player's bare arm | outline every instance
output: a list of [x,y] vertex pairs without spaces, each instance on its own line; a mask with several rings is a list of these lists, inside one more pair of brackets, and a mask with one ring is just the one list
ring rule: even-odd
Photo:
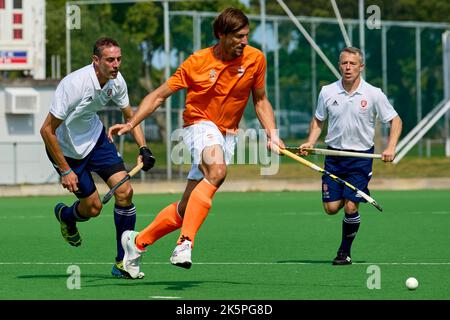
[[391,162],[394,160],[396,152],[395,153],[396,146],[400,136],[402,129],[402,122],[401,118],[397,115],[397,116],[393,118],[390,122],[391,125],[389,139],[386,149],[382,152],[382,160],[386,162]]
[[267,97],[264,86],[263,88],[253,89],[252,93],[256,114],[262,126],[265,130],[268,138],[268,144],[270,148],[278,153],[277,149],[278,147],[283,148],[285,147],[284,142],[279,138],[276,125],[275,120],[273,109]]
[[[150,149],[147,147],[145,137],[143,131],[142,126],[136,125],[131,132],[139,148],[139,154],[137,160],[137,164],[143,163],[142,171],[147,171],[153,167],[155,163],[155,159]],[[130,105],[122,110],[125,122],[126,123],[132,119],[134,113]]]
[[141,102],[137,110],[131,118],[124,124],[116,124],[109,128],[108,133],[108,137],[111,142],[112,140],[112,136],[116,134],[120,136],[121,135],[128,133],[136,126],[155,111],[173,92],[166,83],[165,83],[147,95]]
[[49,112],[40,130],[40,133],[42,137],[47,149],[57,165],[59,170],[62,174],[61,179],[61,183],[63,187],[67,189],[71,192],[74,192],[78,190],[77,183],[78,185],[78,179],[77,175],[73,172],[65,159],[57,140],[56,133],[56,129],[60,126],[63,121],[55,117]]
[[[312,120],[311,119],[309,134],[307,141],[301,145],[300,144],[300,149],[313,148],[320,136],[323,128],[323,121],[321,121],[314,116]],[[300,155],[308,156],[308,152],[303,150],[300,150]]]
[[[146,143],[142,128],[141,126],[136,125],[131,132],[135,140],[139,147],[146,146]],[[134,113],[130,105],[126,107],[121,110],[124,118],[125,123],[129,122],[132,118]]]

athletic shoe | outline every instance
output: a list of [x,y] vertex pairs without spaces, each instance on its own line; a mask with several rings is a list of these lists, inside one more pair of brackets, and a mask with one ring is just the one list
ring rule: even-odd
[[[111,273],[113,277],[118,278],[129,279],[133,279],[130,274],[126,271],[125,270],[123,266],[123,261],[119,261],[121,262],[117,262],[113,265]],[[139,272],[137,279],[141,279],[144,278],[145,274],[143,272]]]
[[191,241],[187,240],[184,240],[181,244],[176,246],[170,258],[170,261],[173,265],[188,269],[190,268],[192,264],[191,257],[192,245]]
[[336,256],[333,261],[333,265],[350,265],[352,264],[352,260],[349,254],[343,251],[338,251]]
[[55,207],[54,209],[54,213],[57,219],[60,224],[60,227],[61,233],[66,242],[67,242],[71,245],[77,247],[81,245],[82,240],[75,223],[73,225],[68,223],[64,222],[61,218],[62,209],[68,206],[62,203],[58,203]]
[[138,278],[140,274],[139,266],[141,258],[142,253],[145,252],[138,249],[135,244],[135,239],[138,234],[139,233],[135,231],[128,230],[123,232],[121,239],[122,246],[124,250],[123,269],[134,279]]

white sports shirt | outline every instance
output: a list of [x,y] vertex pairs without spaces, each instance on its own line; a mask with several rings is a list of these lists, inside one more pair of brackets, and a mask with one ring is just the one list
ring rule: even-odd
[[82,159],[87,156],[94,147],[102,131],[103,126],[96,112],[102,108],[111,100],[122,109],[129,105],[129,101],[126,82],[119,71],[116,79],[111,79],[101,88],[92,63],[69,74],[63,78],[57,87],[54,97],[50,106],[50,113],[64,122],[56,129],[57,138],[64,155],[71,158]]
[[351,95],[343,88],[341,79],[329,85],[323,86],[319,94],[315,117],[322,122],[328,118],[328,131],[325,139],[325,143],[332,148],[361,151],[370,149],[374,144],[375,126],[375,122],[377,115],[381,122],[386,123],[392,120],[397,114],[385,95],[380,89],[369,84],[361,78],[358,88]]

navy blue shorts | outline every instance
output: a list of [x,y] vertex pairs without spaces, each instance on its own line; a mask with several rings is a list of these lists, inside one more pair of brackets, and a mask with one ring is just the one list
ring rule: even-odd
[[[109,142],[104,128],[93,150],[83,159],[74,159],[69,157],[65,157],[70,167],[78,176],[78,191],[73,193],[79,198],[85,198],[96,192],[96,187],[91,172],[96,172],[105,182],[115,173],[126,170],[122,159],[118,154],[117,150],[114,144]],[[47,150],[47,154],[59,175],[60,174],[55,163]]]
[[[333,174],[346,181],[367,194],[370,195],[368,184],[372,176],[372,169],[373,159],[371,158],[345,157],[335,156],[325,156],[325,170]],[[347,199],[354,202],[367,202],[354,191],[325,175],[322,175],[322,202],[331,202],[343,199]],[[362,152],[369,153],[374,153],[374,146],[372,148]],[[338,150],[329,147],[327,149]],[[354,150],[342,150],[345,151],[356,151]]]

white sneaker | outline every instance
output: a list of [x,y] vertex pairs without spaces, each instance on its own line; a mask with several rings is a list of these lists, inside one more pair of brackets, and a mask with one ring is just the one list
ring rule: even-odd
[[123,267],[130,275],[134,279],[143,277],[143,273],[141,273],[139,269],[139,265],[141,258],[142,253],[145,252],[138,249],[135,244],[135,239],[138,234],[139,233],[135,231],[128,230],[123,232],[121,239],[122,246],[124,250]]
[[192,245],[191,241],[187,240],[186,240],[181,243],[181,244],[176,246],[174,250],[170,259],[171,264],[184,268],[188,269],[190,268],[192,264],[191,257]]

